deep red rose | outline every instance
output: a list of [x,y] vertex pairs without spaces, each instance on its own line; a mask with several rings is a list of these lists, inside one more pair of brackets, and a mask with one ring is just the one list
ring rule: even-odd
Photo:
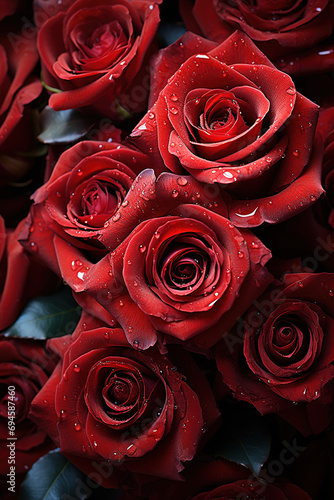
[[155,61],[151,102],[157,101],[130,136],[130,141],[146,152],[151,147],[157,170],[167,168],[176,173],[182,173],[186,170],[201,182],[218,184],[233,197],[228,217],[239,227],[257,226],[263,222],[276,223],[291,217],[316,201],[323,191],[320,180],[321,173],[322,145],[319,138],[313,139],[318,113],[317,106],[297,92],[292,79],[280,71],[265,57],[248,37],[237,31],[219,46],[191,34],[187,34],[172,45],[162,50]]
[[328,71],[334,67],[334,45],[332,36],[334,24],[334,6],[332,0],[311,0],[299,1],[273,0],[257,2],[250,0],[196,0],[193,6],[186,0],[181,0],[181,12],[188,29],[194,29],[205,37],[222,43],[235,29],[240,29],[248,35],[268,57],[290,74],[311,73],[317,71]]
[[310,432],[320,432],[328,423],[333,390],[332,383],[334,376],[334,320],[333,316],[334,292],[334,275],[328,273],[302,274],[286,274],[282,285],[278,283],[267,290],[265,294],[258,299],[239,324],[222,342],[216,353],[217,364],[223,380],[234,392],[237,398],[251,403],[263,414],[275,412],[290,420],[297,429],[306,434]]
[[1,97],[0,110],[0,187],[12,182],[21,181],[34,163],[35,160],[27,155],[35,146],[36,128],[37,126],[35,116],[29,105],[41,94],[42,85],[39,79],[32,73],[38,61],[38,55],[35,35],[26,36],[22,24],[10,22],[1,27],[0,42],[0,65],[1,69],[0,80],[0,93]]
[[76,0],[66,4],[67,10],[59,12],[56,0],[53,1],[56,14],[45,21],[38,34],[38,47],[43,67],[43,75],[47,84],[54,88],[60,88],[63,92],[51,94],[49,105],[56,110],[84,107],[109,117],[118,119],[122,117],[120,106],[131,112],[137,112],[145,110],[148,90],[147,59],[150,54],[159,22],[159,0],[150,1],[142,0],[134,2],[126,0],[102,0],[97,3],[91,0]]
[[[10,454],[10,448],[6,445],[10,444],[10,439],[15,437],[15,471],[19,474],[26,472],[37,459],[55,446],[39,426],[39,422],[35,423],[29,419],[28,414],[32,400],[46,383],[56,365],[57,357],[46,352],[43,343],[39,341],[14,338],[6,338],[1,335],[0,340],[0,464],[1,474],[9,474],[10,466],[8,461]],[[14,408],[14,420],[10,417]],[[14,426],[10,425],[14,421]]]
[[[122,327],[130,343],[143,350],[156,342],[158,330],[181,340],[193,338],[214,324],[223,316],[226,322],[236,304],[239,316],[272,280],[265,266],[271,255],[269,251],[250,230],[238,229],[227,219],[224,201],[218,194],[213,199],[211,192],[192,178],[163,173],[156,180],[153,171],[147,170],[139,175],[131,188],[127,206],[112,219],[101,240],[112,251],[94,265],[82,258],[83,271],[78,277],[71,268],[71,261],[76,258],[75,250],[58,238],[55,242],[58,259],[63,278],[77,292],[87,292],[108,311],[112,314]],[[200,343],[212,344],[221,338],[219,331],[213,331],[209,337],[206,333]],[[117,247],[117,237],[121,241]]]
[[[110,219],[117,219],[120,209],[127,204],[126,197],[136,176],[135,171],[140,171],[146,168],[149,160],[147,156],[136,150],[113,142],[82,141],[64,152],[59,158],[54,168],[49,181],[38,189],[33,196],[35,203],[32,207],[25,229],[19,238],[26,248],[35,250],[36,254],[56,272],[59,272],[57,258],[54,248],[54,236],[58,235],[68,241],[75,247],[80,248],[82,252],[87,251],[92,259],[102,257],[106,252],[105,246],[99,241],[108,227]],[[73,271],[80,273],[83,264],[79,257],[71,260]]]
[[[89,319],[84,315],[73,335],[73,339],[68,338],[68,350],[63,344],[65,337],[50,340],[49,346],[61,355],[62,363],[33,403],[30,416],[34,421],[43,422],[43,427],[59,445],[61,451],[75,465],[87,474],[101,470],[105,471],[100,477],[103,486],[114,487],[120,483],[126,473],[180,480],[179,472],[183,469],[182,462],[191,460],[206,434],[220,416],[208,382],[193,360],[189,353],[174,349],[164,356],[155,347],[144,353],[134,349],[129,345],[121,328],[111,329],[98,320]],[[42,403],[47,399],[48,405]]]
[[12,324],[17,318],[22,308],[28,300],[38,295],[53,291],[58,281],[52,272],[35,260],[35,258],[25,251],[18,241],[18,237],[24,224],[24,220],[19,224],[15,231],[6,229],[3,218],[0,215],[0,330],[3,330]]

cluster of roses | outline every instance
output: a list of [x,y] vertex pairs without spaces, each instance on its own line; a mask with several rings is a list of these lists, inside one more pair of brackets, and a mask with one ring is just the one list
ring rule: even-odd
[[[7,385],[16,386],[17,472],[24,474],[39,457],[56,447],[79,469],[105,488],[122,488],[122,498],[310,500],[310,495],[289,480],[271,482],[253,474],[245,465],[217,457],[213,444],[225,423],[224,403],[234,401],[241,413],[246,406],[305,437],[330,434],[334,415],[333,387],[334,373],[334,96],[331,92],[334,63],[334,3],[330,0],[279,1],[271,2],[198,0],[175,3],[159,0],[37,0],[33,2],[1,1],[0,46],[0,195],[0,327],[3,332],[14,322],[29,299],[66,285],[83,311],[73,334],[44,341],[0,336],[0,463],[2,472],[7,471]],[[188,31],[164,48],[157,34],[161,18],[170,31],[181,17]],[[36,137],[47,112],[51,119],[48,155]],[[26,189],[33,195],[30,207]]]

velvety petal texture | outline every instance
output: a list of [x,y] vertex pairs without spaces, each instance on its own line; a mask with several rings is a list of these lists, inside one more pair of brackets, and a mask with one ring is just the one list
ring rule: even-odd
[[[47,401],[51,417],[43,422],[43,428],[52,436],[57,423],[57,439],[62,453],[87,474],[94,470],[92,462],[114,469],[114,473],[104,474],[103,486],[115,487],[128,472],[169,479],[180,479],[179,473],[183,468],[182,462],[191,460],[204,438],[204,432],[216,423],[219,415],[209,384],[190,355],[176,348],[171,349],[166,355],[162,355],[157,348],[152,348],[144,353],[134,349],[129,345],[121,328],[102,327],[101,322],[91,319],[88,327],[86,315],[85,321],[79,324],[68,347],[64,349],[62,338],[50,340],[50,347],[62,356],[61,373],[56,372],[50,381],[50,393],[52,397]],[[43,400],[49,396],[41,391],[33,403],[29,417],[38,422],[43,412]]]
[[318,106],[298,93],[290,76],[278,70],[255,45],[248,37],[239,32],[235,32],[219,45],[212,47],[209,42],[189,33],[162,51],[153,63],[154,73],[151,101],[153,106],[130,135],[128,141],[154,157],[156,171],[163,171],[167,168],[176,173],[182,174],[185,170],[202,183],[217,184],[231,195],[232,201],[229,212],[230,219],[239,227],[251,227],[260,225],[264,222],[275,223],[288,219],[316,201],[323,192],[321,182],[322,142],[315,132],[318,114]]
[[15,230],[10,229],[6,229],[3,218],[0,215],[0,330],[4,330],[16,320],[21,310],[28,300],[40,294],[49,293],[54,290],[58,283],[56,276],[35,257],[35,249],[33,245],[30,249],[32,251],[27,253],[18,241],[18,237],[23,228],[25,221],[21,221]]
[[[217,354],[217,364],[225,383],[234,391],[237,398],[250,402],[263,414],[277,412],[290,421],[305,434],[311,431],[318,432],[327,422],[322,416],[327,404],[332,401],[331,382],[334,376],[333,309],[334,291],[334,276],[328,273],[307,274],[285,274],[283,285],[277,284],[276,288],[270,287],[265,294],[260,297],[238,325],[222,343]],[[312,407],[317,409],[312,416]]]

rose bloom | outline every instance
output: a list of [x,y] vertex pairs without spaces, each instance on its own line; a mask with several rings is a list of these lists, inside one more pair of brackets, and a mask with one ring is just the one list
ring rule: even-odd
[[10,229],[6,229],[3,218],[0,215],[0,330],[3,330],[11,325],[17,318],[21,310],[28,300],[38,295],[49,293],[54,290],[59,281],[49,269],[45,267],[31,255],[25,251],[18,241],[18,237],[24,225],[24,220],[19,224],[15,230]]
[[101,322],[84,314],[72,337],[53,338],[49,343],[49,347],[61,355],[61,361],[45,389],[35,398],[29,415],[35,422],[43,422],[43,428],[60,447],[61,452],[75,465],[93,479],[94,473],[99,472],[99,483],[106,487],[116,487],[133,474],[179,480],[184,462],[191,460],[219,417],[219,413],[209,384],[189,353],[178,348],[172,349],[166,354],[161,354],[156,346],[144,352],[133,349],[128,343],[122,329],[118,328],[111,329]]
[[251,403],[263,414],[276,412],[289,421],[304,434],[321,432],[330,421],[333,388],[332,383],[334,375],[333,309],[334,293],[334,275],[327,273],[302,273],[298,274],[286,274],[283,283],[268,289],[264,295],[259,298],[245,316],[244,320],[221,343],[216,352],[216,360],[224,383],[232,389],[238,399]]
[[227,208],[222,197],[211,191],[191,177],[164,173],[156,179],[152,170],[146,170],[138,176],[131,189],[126,204],[110,222],[101,241],[112,251],[94,265],[82,256],[83,272],[78,276],[71,268],[71,260],[78,258],[75,249],[62,241],[57,241],[57,253],[63,279],[77,292],[85,292],[103,306],[121,325],[130,343],[141,350],[157,342],[157,330],[182,341],[191,339],[204,345],[210,346],[223,336],[223,330],[214,330],[197,337],[223,316],[226,330],[235,320],[235,314],[240,315],[266,287],[272,278],[265,265],[271,256],[270,252],[250,230],[236,228],[226,217]]
[[[0,82],[0,93],[1,97],[0,108],[0,188],[11,182],[17,182],[23,179],[35,162],[34,158],[29,158],[29,154],[35,146],[36,126],[35,116],[30,105],[41,94],[42,88],[40,80],[32,74],[39,59],[36,44],[36,35],[25,36],[24,27],[19,23],[12,21],[6,21],[6,26],[1,26],[0,43],[0,65],[1,69]],[[3,10],[8,7],[1,5],[1,15]],[[6,195],[5,189],[3,195]]]
[[280,0],[256,2],[252,0],[196,0],[192,7],[187,0],[181,0],[181,13],[188,29],[203,35],[207,38],[219,42],[224,41],[234,30],[239,29],[248,35],[268,57],[291,74],[310,73],[316,71],[328,71],[334,67],[333,42],[332,34],[334,25],[334,6],[332,0],[318,0],[292,1]]
[[[24,229],[20,236],[20,240],[27,250],[33,251],[50,267],[59,274],[58,261],[54,246],[54,242],[57,237],[68,241],[75,247],[79,248],[93,259],[98,259],[106,253],[105,247],[99,240],[105,231],[112,217],[116,218],[119,210],[125,202],[126,197],[136,176],[135,171],[141,170],[147,167],[148,159],[145,155],[138,151],[120,144],[110,142],[82,141],[64,152],[59,158],[52,172],[50,179],[35,192],[33,196],[35,203],[32,207]],[[79,272],[83,264],[79,258],[71,259],[73,270]]]
[[[144,0],[134,2],[126,0],[102,0],[97,3],[91,0],[78,0],[66,3],[67,10],[60,11],[56,0],[53,0],[54,14],[43,23],[38,34],[38,47],[43,68],[43,77],[49,86],[62,90],[51,95],[49,103],[52,108],[59,110],[82,107],[114,119],[123,118],[119,106],[131,112],[138,112],[145,109],[148,90],[147,59],[151,53],[159,21],[159,0],[151,2]],[[41,6],[37,3],[36,14],[50,15],[51,9],[40,12]]]
[[170,170],[181,174],[186,171],[203,183],[217,184],[230,193],[232,200],[229,211],[229,218],[240,227],[256,226],[263,222],[276,223],[291,217],[314,203],[323,191],[321,183],[322,142],[318,136],[314,139],[319,107],[297,92],[292,79],[273,65],[246,35],[236,32],[219,45],[188,33],[172,45],[161,51],[153,64],[153,80],[151,103],[155,103],[130,136],[129,141],[144,151],[152,150],[156,171]]
[[56,365],[57,356],[48,354],[42,342],[30,339],[6,338],[1,335],[0,340],[0,458],[1,475],[9,473],[10,464],[8,463],[9,453],[8,445],[10,437],[8,423],[13,421],[8,419],[9,412],[15,407],[15,415],[14,419],[15,427],[15,469],[18,474],[26,472],[35,461],[54,447],[47,435],[39,426],[39,422],[34,423],[29,419],[28,414],[31,402],[47,381]]

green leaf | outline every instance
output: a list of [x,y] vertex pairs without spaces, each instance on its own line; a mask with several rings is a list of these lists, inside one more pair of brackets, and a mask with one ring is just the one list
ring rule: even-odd
[[76,109],[72,109],[59,111],[55,111],[51,107],[46,106],[41,113],[41,126],[42,132],[38,135],[38,140],[46,144],[62,144],[71,143],[83,137],[93,125],[92,121],[86,117]]
[[214,452],[216,456],[221,457],[248,467],[257,476],[260,472],[261,468],[269,456],[271,445],[271,436],[265,420],[261,415],[239,403],[236,405],[223,410],[224,420],[222,427],[223,429],[219,436],[219,442],[216,442]]
[[64,287],[52,295],[38,297],[28,302],[28,303],[15,323],[2,333],[7,336],[41,339],[46,339],[71,334],[75,328],[80,318],[81,309],[73,298],[71,291],[69,287]]
[[[86,476],[81,472],[62,455],[57,449],[40,458],[31,468],[21,486],[19,500],[58,500],[63,498],[69,500],[82,500],[89,497],[87,495],[89,488],[85,482]],[[87,491],[82,487],[82,483],[87,486]]]

